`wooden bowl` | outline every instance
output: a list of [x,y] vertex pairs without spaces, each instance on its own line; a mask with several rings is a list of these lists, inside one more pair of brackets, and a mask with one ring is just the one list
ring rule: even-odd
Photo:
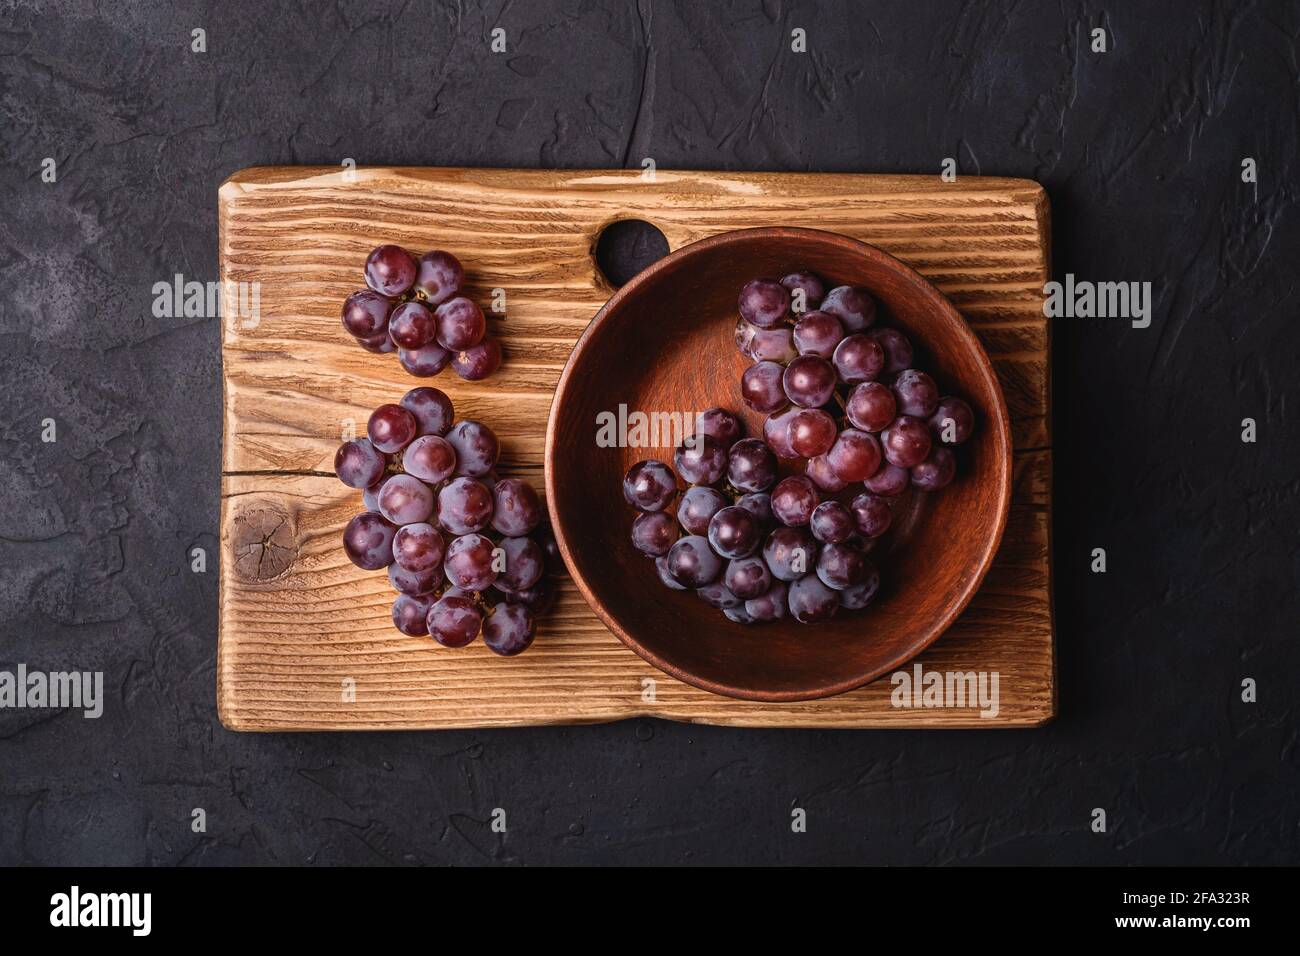
[[[558,543],[580,592],[608,627],[633,651],[670,675],[713,693],[760,701],[792,701],[825,697],[857,688],[896,668],[934,642],[962,611],[978,588],[998,548],[1009,506],[1012,464],[1008,417],[1000,387],[987,355],[956,309],[921,275],[876,247],[839,235],[810,229],[775,227],[728,232],[691,244],[657,262],[615,293],[579,339],[562,374],[549,416],[545,455],[547,500]],[[820,624],[799,624],[792,619],[753,625],[735,624],[690,592],[668,590],[658,579],[653,563],[633,548],[629,532],[635,513],[623,498],[621,480],[628,466],[651,457],[671,463],[672,447],[600,447],[596,439],[599,413],[627,411],[695,413],[719,405],[741,415],[749,435],[760,435],[763,417],[747,411],[739,397],[739,378],[749,362],[734,346],[738,291],[751,277],[784,275],[798,269],[812,270],[832,285],[851,284],[869,288],[880,308],[880,323],[901,328],[916,348],[916,364],[934,375],[942,393],[962,396],[976,412],[976,432],[957,452],[958,477],[939,493],[908,491],[894,501],[894,525],[872,551],[883,581],[873,605]],[[783,474],[802,469],[800,463],[783,463]]]

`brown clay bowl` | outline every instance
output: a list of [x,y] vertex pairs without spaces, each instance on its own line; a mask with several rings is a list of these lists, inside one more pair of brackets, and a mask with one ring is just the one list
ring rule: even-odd
[[[954,307],[918,273],[877,248],[839,235],[810,229],[774,227],[724,233],[686,246],[650,266],[612,296],[580,338],[562,374],[550,413],[546,444],[546,491],[556,538],[578,588],[601,619],[633,651],[670,675],[713,693],[760,701],[792,701],[825,697],[857,688],[900,666],[939,638],[975,594],[997,550],[1009,508],[1012,462],[1008,417],[1000,387],[985,351]],[[821,624],[800,624],[791,619],[755,625],[735,624],[689,591],[670,591],[659,581],[652,561],[633,549],[629,535],[635,513],[622,496],[622,476],[634,462],[648,458],[672,461],[672,447],[599,447],[596,416],[626,405],[629,411],[694,413],[719,405],[741,415],[749,435],[761,435],[762,417],[743,408],[738,383],[748,361],[733,344],[739,290],[751,277],[784,275],[797,269],[809,269],[832,285],[862,285],[872,292],[880,308],[879,323],[898,327],[912,340],[918,366],[933,374],[943,393],[963,396],[976,413],[976,431],[957,451],[958,477],[939,493],[908,490],[894,500],[894,525],[871,551],[883,577],[880,594],[871,606]],[[800,463],[783,463],[783,474],[803,469]]]

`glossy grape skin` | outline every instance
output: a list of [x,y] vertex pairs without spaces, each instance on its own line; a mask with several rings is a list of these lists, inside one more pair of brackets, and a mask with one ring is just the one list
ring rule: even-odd
[[689,535],[706,535],[710,521],[714,515],[728,504],[727,499],[716,489],[706,486],[691,486],[682,496],[677,509],[677,519]]
[[815,538],[824,543],[842,543],[851,538],[856,531],[854,517],[848,506],[839,501],[824,501],[815,508],[810,519],[810,529]]
[[742,558],[734,559],[729,562],[724,572],[723,582],[727,590],[743,601],[763,596],[770,588],[772,583],[771,573],[760,556],[748,556]]
[[784,364],[794,359],[798,353],[794,344],[793,331],[790,327],[783,325],[777,328],[768,330],[757,329],[749,343],[748,356],[755,361],[769,360]]
[[416,276],[413,285],[414,291],[432,306],[436,306],[455,296],[461,288],[464,278],[463,266],[454,255],[443,251],[432,251],[424,254],[418,259]]
[[767,491],[776,482],[778,470],[778,460],[766,443],[758,439],[743,439],[733,445],[728,456],[727,469],[727,477],[732,486],[740,491],[754,493]]
[[910,470],[885,462],[877,473],[863,482],[864,486],[871,493],[885,497],[892,497],[900,494],[907,488],[910,481]]
[[881,581],[878,569],[869,558],[864,557],[865,570],[861,582],[839,591],[840,605],[848,610],[859,610],[869,605],[875,598],[879,591]]
[[880,537],[888,530],[892,522],[892,511],[884,497],[869,493],[856,496],[849,505],[856,530],[866,538],[873,539]]
[[749,366],[741,376],[741,391],[742,399],[749,408],[759,413],[768,414],[779,410],[788,404],[783,384],[784,367],[778,363],[769,361],[762,361]]
[[700,588],[716,580],[723,571],[722,561],[712,549],[706,537],[693,535],[677,540],[666,557],[666,570],[674,580],[688,588]]
[[356,337],[356,342],[367,351],[378,354],[388,354],[398,350],[392,341],[386,329],[382,334],[364,337]]
[[710,436],[718,440],[725,449],[729,450],[731,446],[743,436],[743,425],[735,415],[721,407],[713,407],[699,414],[696,420],[695,433]]
[[892,389],[896,397],[898,412],[902,414],[927,419],[937,409],[939,398],[938,388],[933,379],[926,372],[915,369],[907,369],[899,373],[893,384]]
[[[937,442],[950,446],[962,444],[969,438],[974,429],[974,414],[970,406],[960,398],[953,396],[943,396],[927,422]],[[945,440],[945,431],[949,429],[950,424],[951,440]]]
[[395,297],[406,293],[412,286],[415,280],[417,269],[415,260],[405,249],[397,245],[387,244],[375,248],[367,257],[364,269],[366,283],[372,290],[386,296]]
[[623,492],[626,501],[640,512],[656,512],[664,510],[673,500],[677,492],[676,478],[672,470],[665,463],[655,460],[644,460],[631,466],[623,480]]
[[[825,295],[825,284],[819,277],[809,271],[799,271],[787,275],[780,280],[781,284],[791,293],[791,312],[797,314],[801,314],[819,309],[821,303]],[[804,293],[803,297],[802,308],[796,308],[799,289]]]
[[466,477],[457,477],[443,486],[438,493],[436,510],[437,522],[443,529],[454,535],[464,535],[480,531],[487,527],[491,519],[493,510],[493,497],[491,492],[481,481]]
[[849,483],[865,480],[877,471],[881,462],[881,450],[879,442],[873,434],[853,428],[849,428],[841,431],[832,447],[826,454],[827,462],[838,477]]
[[383,404],[373,411],[368,419],[367,433],[372,445],[381,452],[391,454],[401,451],[416,437],[417,425],[415,418],[408,410],[396,404]]
[[674,465],[678,474],[689,484],[710,485],[720,480],[727,468],[728,452],[717,439],[707,435],[696,435],[677,448],[674,453]]
[[834,367],[825,359],[815,355],[802,355],[793,360],[786,368],[783,377],[783,387],[791,402],[803,408],[819,408],[829,401],[833,392],[837,377]]
[[882,448],[887,462],[903,468],[910,468],[920,463],[928,456],[932,443],[928,427],[923,420],[909,416],[899,416],[881,435]]
[[504,568],[496,579],[507,588],[519,591],[532,587],[543,575],[545,556],[539,545],[530,538],[524,537],[506,537],[498,545],[504,553]]
[[445,575],[452,585],[467,591],[484,591],[495,582],[499,573],[494,567],[494,546],[492,541],[482,534],[470,533],[454,538],[447,547],[443,565]]
[[418,595],[428,594],[435,591],[444,579],[440,565],[430,570],[418,572],[409,571],[396,562],[389,566],[387,571],[390,583],[399,593]]
[[467,381],[478,381],[490,376],[499,368],[502,362],[502,353],[500,344],[494,337],[485,336],[479,343],[469,348],[452,353],[451,365],[456,374]]
[[426,522],[410,524],[400,527],[394,538],[393,545],[393,554],[397,565],[408,571],[418,573],[437,569],[441,564],[445,555],[445,542],[440,531],[432,525]]
[[532,612],[521,603],[508,602],[498,605],[483,624],[482,629],[484,643],[490,650],[502,656],[514,656],[523,652],[532,644],[535,634],[535,622]]
[[795,346],[801,355],[814,355],[828,359],[835,355],[844,337],[844,329],[838,318],[824,311],[817,310],[808,312],[801,317],[794,327],[793,334]]
[[376,484],[383,476],[388,464],[388,457],[373,446],[369,439],[356,439],[341,445],[336,452],[334,464],[336,474],[340,481],[349,487],[363,489]]
[[434,317],[428,308],[419,302],[410,301],[399,304],[393,311],[389,323],[389,336],[399,348],[407,350],[419,349],[434,341],[436,327]]
[[896,329],[883,327],[873,329],[868,333],[881,347],[885,356],[884,374],[895,374],[912,366],[914,357],[912,345],[905,335]]
[[527,535],[540,525],[543,515],[543,511],[539,497],[530,483],[520,479],[503,479],[492,486],[493,506],[492,527],[501,534],[512,537]]
[[788,602],[791,615],[801,623],[818,623],[831,619],[839,608],[839,592],[829,587],[815,574],[808,574],[789,585]]
[[669,550],[678,537],[678,526],[672,515],[666,512],[639,513],[633,522],[631,534],[633,545],[644,554],[655,557],[666,555]]
[[432,377],[443,371],[451,361],[452,354],[433,341],[420,348],[411,350],[405,349],[397,349],[399,361],[409,374],[418,377]]
[[925,460],[912,468],[910,473],[912,485],[924,491],[937,491],[949,485],[955,476],[956,464],[954,454],[947,448],[936,444]]
[[834,350],[832,362],[841,381],[848,384],[855,384],[874,380],[884,370],[885,358],[883,350],[875,339],[863,333],[856,333],[843,339]]
[[723,610],[739,607],[743,603],[741,599],[728,590],[721,581],[715,581],[696,590],[696,595],[712,607]]
[[811,459],[827,453],[834,445],[838,430],[835,420],[826,412],[818,408],[799,409],[791,418],[788,433],[790,446],[797,456]]
[[401,632],[409,636],[422,636],[427,634],[427,614],[437,599],[432,595],[415,596],[403,593],[398,596],[392,606],[392,620],[395,627]]
[[865,557],[859,549],[844,543],[827,543],[819,553],[816,571],[817,575],[827,587],[840,591],[864,581],[866,571]]
[[444,438],[434,435],[424,435],[414,440],[403,454],[402,461],[404,470],[409,474],[428,482],[436,484],[448,479],[455,473],[457,465],[457,457],[455,449]]
[[668,570],[667,565],[667,559],[665,555],[664,557],[655,558],[655,565],[660,581],[672,590],[687,590],[686,586],[676,581]]
[[432,435],[444,436],[454,423],[454,410],[452,402],[445,393],[436,388],[425,386],[412,389],[405,394],[399,403],[416,418],[418,436]]
[[788,527],[801,527],[808,524],[814,510],[820,502],[820,495],[814,483],[805,476],[789,476],[778,483],[772,492],[772,511],[777,520]]
[[436,326],[436,340],[438,344],[452,352],[462,351],[476,345],[482,341],[487,329],[486,320],[480,308],[471,300],[463,296],[456,296],[439,305],[434,314]]
[[496,435],[489,426],[473,420],[462,420],[450,429],[445,437],[455,450],[457,458],[457,475],[473,477],[481,477],[491,471],[497,464],[500,452],[500,446]]
[[755,622],[773,621],[784,618],[788,610],[788,586],[786,582],[781,580],[774,580],[767,592],[759,597],[747,600],[744,605],[745,613]]
[[736,502],[736,506],[746,509],[757,518],[762,526],[767,527],[775,523],[775,519],[771,507],[771,494],[764,492],[751,492],[740,496]]
[[812,572],[815,566],[820,545],[806,527],[779,527],[770,533],[765,543],[762,555],[772,575],[782,581],[792,581]]
[[874,300],[866,290],[858,287],[840,286],[830,290],[823,299],[821,309],[834,315],[840,320],[847,333],[860,332],[872,325],[876,318],[876,305]]
[[363,489],[363,502],[367,510],[374,511],[378,511],[378,493],[391,475],[385,474],[374,484]]
[[742,289],[738,298],[738,306],[740,314],[743,319],[760,328],[767,329],[773,328],[789,317],[790,292],[778,282],[768,279],[755,279],[747,283]]
[[758,548],[762,541],[762,526],[756,517],[746,509],[731,505],[718,511],[710,521],[707,534],[708,543],[717,554],[729,559],[742,558],[750,555]]
[[430,609],[426,621],[428,633],[443,646],[455,648],[467,646],[478,636],[482,626],[483,614],[473,600],[466,595],[446,593]]
[[768,417],[765,421],[763,431],[764,440],[771,450],[781,458],[790,459],[800,457],[791,444],[791,424],[795,416],[803,410],[797,407],[793,407],[783,412]]
[[400,474],[395,475],[386,482],[377,497],[380,513],[398,526],[425,522],[433,512],[434,504],[434,495],[428,485],[411,475]]
[[735,623],[747,625],[755,623],[753,619],[745,610],[743,604],[732,607],[724,608],[722,612],[727,619]]
[[367,511],[355,516],[350,520],[343,533],[344,550],[352,563],[365,570],[379,570],[393,563],[392,543],[398,527],[378,512]]
[[897,417],[897,405],[895,395],[891,389],[879,382],[868,382],[857,385],[850,391],[845,404],[846,416],[854,427],[870,433],[880,433]]
[[343,326],[349,333],[358,338],[373,339],[387,334],[390,314],[393,308],[392,300],[370,289],[366,289],[352,293],[343,305],[341,316]]
[[805,474],[820,490],[830,493],[838,492],[847,486],[846,482],[837,475],[831,466],[825,454],[807,460],[805,467]]

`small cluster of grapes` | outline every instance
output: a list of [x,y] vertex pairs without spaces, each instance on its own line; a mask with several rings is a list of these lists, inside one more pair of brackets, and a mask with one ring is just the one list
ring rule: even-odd
[[398,404],[383,404],[368,418],[367,437],[343,443],[335,454],[335,472],[346,486],[362,489],[367,511],[353,517],[343,533],[343,546],[352,563],[366,570],[388,569],[389,580],[399,593],[391,611],[395,627],[409,636],[429,635],[448,648],[468,646],[482,630],[485,645],[498,654],[509,656],[523,652],[533,642],[536,616],[545,611],[555,596],[549,578],[564,572],[558,549],[535,490],[523,479],[498,479],[493,470],[499,455],[499,440],[488,426],[472,420],[455,421],[452,401],[437,388],[421,387],[410,390]]
[[[671,589],[691,589],[734,622],[753,623],[790,616],[805,624],[830,619],[841,607],[855,611],[869,605],[879,590],[881,576],[866,551],[893,523],[889,500],[910,486],[930,492],[950,484],[957,467],[950,447],[966,441],[974,427],[974,413],[962,399],[941,395],[931,376],[914,368],[911,342],[898,330],[875,326],[876,303],[865,289],[843,285],[827,292],[820,277],[798,271],[779,281],[759,278],[746,284],[739,297],[738,348],[754,362],[741,377],[742,399],[749,408],[766,416],[762,438],[744,438],[740,419],[720,407],[700,415],[694,437],[674,452],[674,469],[654,459],[636,463],[624,476],[623,495],[639,513],[632,526],[633,545],[654,558],[661,581]],[[805,460],[803,472],[778,480],[782,460]],[[666,511],[678,495],[678,477],[688,485],[673,516]]]
[[471,299],[459,294],[464,280],[463,266],[454,255],[443,251],[430,251],[417,259],[400,245],[386,244],[375,248],[366,259],[364,274],[368,288],[349,295],[342,309],[342,324],[364,349],[382,354],[396,350],[402,366],[414,376],[425,377],[436,375],[449,365],[466,380],[484,379],[502,364],[500,342],[488,335],[484,313]]

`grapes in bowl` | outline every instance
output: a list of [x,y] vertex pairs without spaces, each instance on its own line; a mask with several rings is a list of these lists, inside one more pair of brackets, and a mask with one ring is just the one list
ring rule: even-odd
[[[612,631],[633,650],[674,677],[716,693],[768,702],[812,699],[852,690],[902,665],[939,637],[976,593],[1000,541],[1010,498],[1011,446],[1005,402],[991,364],[971,329],[948,301],[919,274],[877,248],[829,232],[781,227],[725,233],[684,247],[647,269],[615,294],[581,337],[564,371],[551,409],[546,446],[547,499],[558,543],[580,591]],[[647,445],[635,428],[614,445],[598,438],[597,422],[620,409],[682,424],[682,434]],[[708,436],[681,446],[699,421]],[[628,498],[625,479],[636,465],[633,485],[640,498]]]

